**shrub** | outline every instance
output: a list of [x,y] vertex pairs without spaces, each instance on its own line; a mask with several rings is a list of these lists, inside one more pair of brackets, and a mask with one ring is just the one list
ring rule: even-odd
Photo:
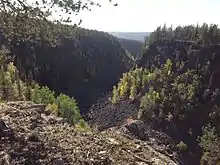
[[39,85],[35,85],[31,93],[31,101],[32,101],[36,103],[51,104],[53,104],[55,100],[55,95],[54,91],[51,90],[47,87],[40,87]]
[[78,123],[78,127],[79,126],[82,128],[86,129],[89,127],[81,117],[79,107],[78,109],[77,103],[75,99],[63,94],[60,94],[56,99],[55,97],[55,93],[47,87],[40,87],[39,85],[35,85],[31,93],[31,100],[36,103],[42,103],[47,105],[47,109],[48,109],[62,117],[67,119],[69,123],[74,124]]
[[90,129],[89,125],[84,121],[86,120],[80,119],[76,125],[76,129],[84,131],[89,131]]
[[63,94],[60,94],[57,98],[55,102],[58,106],[59,110],[59,115],[65,118],[67,118],[70,123],[75,124],[81,119],[80,112],[75,99],[69,97]]
[[50,104],[48,104],[46,108],[47,109],[57,114],[59,113],[58,105],[54,103]]
[[[176,73],[170,71],[165,68],[170,68],[168,63],[166,67],[166,65],[161,69],[156,69],[151,73],[146,73],[145,77],[147,84],[145,88],[147,89],[140,101],[141,102],[140,107],[139,114],[139,118],[143,120],[148,120],[152,119],[159,123],[163,122],[169,123],[172,115],[172,122],[173,120],[175,125],[180,122],[186,121],[189,116],[189,111],[194,111],[196,112],[198,108],[196,108],[198,102],[196,97],[197,92],[200,88],[200,83],[199,76],[193,71],[188,71],[185,73],[179,75]],[[164,124],[161,126],[165,126]]]
[[16,84],[16,80],[15,76],[16,72],[16,69],[12,62],[11,62],[7,64],[3,63],[1,67],[0,65],[0,97],[5,100],[15,100],[19,99],[18,96],[18,90]]
[[187,148],[187,144],[186,144],[182,141],[180,141],[177,145],[177,149],[178,147],[179,151],[186,151],[188,147]]
[[218,136],[217,136],[215,128],[213,126],[212,128],[210,124],[203,128],[203,135],[199,138],[200,142],[200,145],[203,149],[203,155],[201,160],[201,164],[203,165],[204,164],[210,165],[217,164],[217,163],[220,159],[220,137]]
[[119,93],[115,85],[113,88],[113,95],[111,99],[112,104],[116,104],[118,102],[119,98]]
[[151,120],[154,115],[155,111],[154,110],[158,108],[157,105],[158,105],[158,101],[160,101],[160,97],[159,93],[155,91],[152,87],[150,87],[149,92],[148,92],[142,97],[140,106],[139,115],[138,115],[140,119],[145,120]]

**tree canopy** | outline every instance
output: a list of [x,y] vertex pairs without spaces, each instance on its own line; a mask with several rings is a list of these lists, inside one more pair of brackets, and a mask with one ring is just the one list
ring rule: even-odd
[[[66,0],[68,1],[60,0],[39,0],[41,1],[35,0],[13,0],[15,1],[9,0],[2,0],[0,4],[0,12],[4,14],[9,13],[17,16],[22,14],[22,15],[27,18],[33,18],[46,20],[51,16],[54,14],[59,14],[57,15],[62,17],[58,20],[57,18],[53,21],[68,22],[74,21],[71,19],[71,15],[79,13],[82,10],[92,10],[90,9],[94,6],[102,7],[100,1],[88,0],[83,0],[85,1],[79,0]],[[117,6],[117,3],[112,2],[112,0],[107,0],[115,6]]]
[[[101,4],[92,0],[83,0],[85,1],[77,0],[45,0],[40,0],[42,1],[34,0],[1,0],[0,5],[0,25],[1,35],[5,36],[1,37],[2,43],[4,40],[2,38],[7,39],[7,44],[18,44],[22,41],[28,41],[32,40],[34,42],[41,40],[50,42],[55,41],[53,33],[57,33],[57,31],[62,29],[53,28],[52,24],[56,23],[59,25],[63,23],[70,23],[75,24],[72,28],[76,27],[76,23],[73,19],[73,15],[77,15],[80,11],[85,10],[91,10],[92,7],[96,6],[100,7]],[[111,0],[108,1],[116,6]],[[46,36],[42,35],[46,32]]]
[[146,45],[151,44],[157,41],[166,40],[181,40],[201,43],[206,44],[216,44],[220,42],[220,30],[218,27],[218,25],[214,24],[209,25],[205,23],[201,26],[197,25],[196,26],[192,25],[184,26],[179,26],[175,28],[171,27],[167,27],[165,24],[163,27],[160,26],[153,32],[148,36],[145,42]]

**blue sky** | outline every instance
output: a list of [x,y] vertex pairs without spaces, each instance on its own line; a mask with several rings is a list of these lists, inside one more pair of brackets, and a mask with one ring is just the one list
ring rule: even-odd
[[178,25],[183,25],[201,23],[205,22],[209,24],[211,23],[220,24],[220,0],[114,0],[114,2],[119,2],[117,7],[112,6],[107,0],[101,0],[102,4],[102,8],[95,8],[90,12],[86,11],[82,13],[77,17],[83,19],[81,26],[86,28],[99,30],[104,31],[115,31],[132,32],[136,32],[153,31],[157,26],[165,23],[169,25],[173,24],[174,27]]

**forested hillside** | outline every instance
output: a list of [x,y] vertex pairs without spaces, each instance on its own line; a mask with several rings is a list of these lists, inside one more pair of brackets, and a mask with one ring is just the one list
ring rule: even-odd
[[136,40],[134,41],[144,42],[147,36],[150,36],[148,35],[152,32],[108,32],[111,34],[121,39]]
[[133,40],[119,38],[119,41],[122,46],[126,49],[127,49],[130,54],[131,52],[131,56],[135,59],[140,58],[141,54],[142,54],[142,50],[144,45],[142,42]]
[[201,26],[197,25],[197,26],[192,25],[186,26],[182,26],[184,27],[179,26],[174,29],[171,27],[167,28],[165,24],[163,27],[159,26],[156,30],[149,35],[145,41],[145,44],[149,45],[150,44],[156,41],[167,40],[182,40],[186,41],[199,42],[205,44],[219,44],[219,40],[220,40],[219,36],[220,34],[220,30],[216,24],[209,25],[205,23]]
[[77,29],[77,39],[69,38],[63,38],[60,45],[56,48],[52,48],[36,47],[36,65],[37,71],[35,79],[40,83],[48,86],[57,92],[62,92],[71,96],[74,96],[78,101],[81,108],[88,106],[92,103],[94,103],[97,97],[101,92],[105,92],[110,91],[112,87],[118,80],[122,73],[128,70],[131,66],[132,62],[130,58],[126,53],[126,52],[121,46],[117,39],[103,32],[94,31],[83,29]]
[[[101,6],[89,0],[81,1],[57,1],[51,0],[27,4],[26,0],[15,0],[12,4],[10,0],[0,1],[0,118],[0,152],[0,164],[7,164],[101,164],[151,164],[216,165],[220,164],[220,34],[220,30],[217,25],[186,26],[173,29],[169,27],[158,27],[146,40],[140,58],[134,62],[125,49],[126,47],[131,52],[137,52],[136,46],[125,39],[122,47],[118,39],[107,33],[84,29],[64,24],[69,21],[71,14],[77,13],[82,9],[88,9],[94,5]],[[57,7],[67,18],[51,22],[48,18]],[[91,106],[89,113],[85,117],[91,125],[91,128],[81,116],[80,112]],[[99,98],[97,103],[93,104],[101,93],[111,91],[107,95]],[[97,131],[104,131],[99,135]]]
[[159,27],[156,31],[151,34],[146,41],[146,47],[142,57],[137,64],[138,67],[124,74],[117,86],[115,86],[113,90],[112,103],[117,105],[123,100],[129,100],[137,105],[139,110],[136,115],[137,118],[149,124],[155,129],[165,132],[175,140],[183,157],[185,157],[185,164],[206,164],[211,165],[218,164],[220,159],[220,131],[219,127],[220,117],[219,109],[220,97],[219,87],[220,55],[220,29],[215,25],[209,25],[205,24],[202,26],[192,26],[178,27],[175,29],[163,27]]
[[[76,98],[81,109],[85,108],[95,101],[100,92],[105,92],[111,90],[112,85],[116,83],[118,79],[124,71],[128,70],[132,62],[116,38],[107,33],[78,28],[77,25],[68,25],[65,23],[72,23],[71,16],[78,13],[82,10],[89,10],[96,6],[100,6],[100,4],[89,0],[73,2],[59,1],[44,1],[41,3],[28,1],[24,2],[16,0],[13,4],[8,0],[0,3],[0,46],[4,46],[9,52],[5,54],[12,59],[19,72],[19,77],[25,82],[29,84],[34,80],[41,85],[45,85],[56,92],[57,95],[63,93]],[[52,20],[49,18],[54,14],[59,14]],[[61,13],[61,17],[57,16]]]
[[[70,96],[74,96],[77,100],[81,109],[85,108],[94,102],[101,92],[105,92],[109,91],[119,78],[123,72],[127,71],[131,67],[132,61],[126,53],[125,49],[123,49],[117,39],[107,33],[91,30],[84,29],[63,25],[51,25],[51,31],[44,31],[44,37],[48,37],[51,41],[49,45],[47,39],[36,42],[38,40],[28,40],[26,37],[23,41],[19,41],[19,45],[16,45],[16,37],[10,46],[11,53],[15,55],[15,63],[21,74],[20,76],[23,80],[28,78],[31,82],[31,79],[36,80],[39,84],[47,86],[58,94],[60,93],[64,93]],[[41,25],[47,27],[47,22]],[[30,34],[34,37],[35,34]],[[55,45],[51,45],[52,42]],[[13,30],[17,29],[8,29]]]
[[[35,81],[28,82],[22,81],[19,77],[19,72],[14,65],[12,59],[8,58],[7,53],[8,53],[7,49],[3,46],[0,52],[0,103],[12,101],[21,101],[20,103],[27,101],[31,101],[37,104],[41,104],[48,109],[48,112],[64,118],[71,124],[76,125],[78,124],[82,129],[87,129],[88,127],[83,118],[81,117],[79,108],[76,100],[75,99],[61,93],[58,95],[47,87],[45,86],[40,86]],[[0,129],[3,129],[1,124]],[[1,118],[0,121],[1,123]]]

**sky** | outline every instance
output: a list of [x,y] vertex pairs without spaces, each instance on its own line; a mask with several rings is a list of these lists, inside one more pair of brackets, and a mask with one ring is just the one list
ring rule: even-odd
[[92,11],[84,11],[80,13],[77,19],[82,19],[81,27],[103,31],[110,32],[150,32],[160,25],[162,25],[165,23],[168,25],[173,25],[173,27],[180,25],[197,24],[197,23],[201,24],[205,22],[209,24],[220,24],[220,9],[220,0],[113,0],[118,3],[118,6],[116,7],[112,5],[106,0],[101,0],[102,7],[100,8],[97,7],[92,9]]

